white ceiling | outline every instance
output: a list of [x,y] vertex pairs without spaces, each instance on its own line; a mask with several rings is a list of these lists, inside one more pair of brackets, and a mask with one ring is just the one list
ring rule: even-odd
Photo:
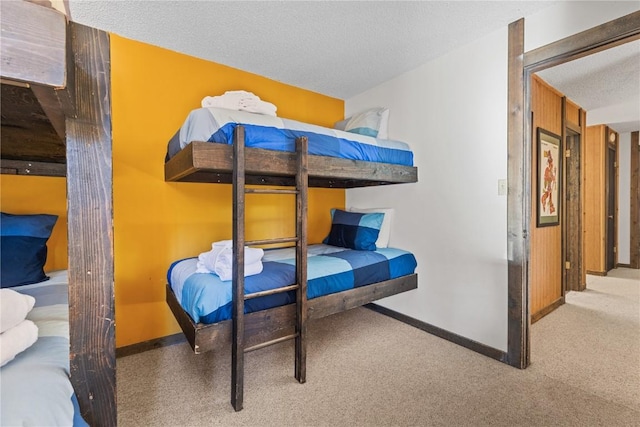
[[[330,96],[347,99],[369,89],[493,31],[504,28],[511,22],[559,2],[555,1],[205,1],[161,1],[139,0],[120,1],[68,0],[68,6],[72,20],[130,38],[227,65]],[[620,103],[632,96],[636,103],[640,97],[638,64],[640,56],[636,48],[614,60],[617,66],[611,68],[606,57],[594,65],[566,65],[540,73],[543,78],[587,110],[601,107],[610,102]],[[621,93],[613,100],[606,97],[614,93],[605,87],[614,70],[621,70],[625,70],[614,85]],[[596,76],[585,70],[600,70]]]

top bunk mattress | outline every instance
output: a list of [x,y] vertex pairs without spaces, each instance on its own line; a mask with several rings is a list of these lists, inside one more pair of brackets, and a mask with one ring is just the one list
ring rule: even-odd
[[167,161],[193,141],[203,141],[215,143],[232,144],[234,131],[238,123],[245,127],[245,146],[251,148],[260,148],[272,150],[294,152],[296,138],[304,136],[308,138],[309,154],[330,157],[407,166],[413,166],[413,155],[408,144],[399,141],[379,139],[364,135],[338,130],[273,116],[213,107],[195,109],[190,112],[184,123],[168,144]]
[[233,140],[240,135],[244,138],[245,149],[245,178],[247,184],[287,186],[294,186],[297,167],[295,148],[296,137],[307,137],[309,154],[308,159],[309,187],[346,188],[417,182],[417,168],[413,166],[413,155],[407,144],[399,141],[385,140],[261,114],[212,107],[193,110],[169,143],[165,160],[165,182],[180,182],[231,183],[233,170]]

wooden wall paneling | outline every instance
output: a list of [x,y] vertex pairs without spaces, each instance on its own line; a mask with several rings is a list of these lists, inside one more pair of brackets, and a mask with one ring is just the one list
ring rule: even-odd
[[[531,260],[530,305],[533,322],[561,303],[562,293],[563,262],[562,245],[562,225],[543,227],[532,227],[531,238]],[[538,194],[538,176],[537,141],[535,130],[539,127],[558,135],[562,135],[562,94],[535,75],[532,78],[531,109],[533,115],[531,177],[532,182],[531,197],[532,218],[537,218]],[[564,209],[561,202],[559,207],[560,211],[561,223]]]
[[571,127],[575,126],[579,127],[581,122],[581,107],[569,99],[566,99],[565,116],[566,123],[567,127]]
[[606,275],[605,264],[605,208],[606,204],[605,197],[606,170],[605,165],[606,145],[605,141],[606,129],[605,125],[587,126],[585,144],[585,176],[584,180],[585,194],[585,221],[584,225],[585,251],[585,261],[587,273],[598,275]]
[[631,133],[630,162],[630,179],[631,177],[630,189],[630,267],[636,269],[640,269],[640,140],[639,136],[640,132],[636,131]]
[[66,122],[68,223],[70,348],[70,377],[77,395],[83,416],[90,426],[113,426],[117,425],[114,298],[113,209],[110,62],[109,35],[104,32],[71,22],[69,40],[74,53],[74,62],[68,65],[75,68],[76,82],[76,117],[68,117]]

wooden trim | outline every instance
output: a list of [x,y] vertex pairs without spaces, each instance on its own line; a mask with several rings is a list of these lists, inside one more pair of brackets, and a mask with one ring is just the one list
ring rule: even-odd
[[390,317],[431,334],[459,345],[481,354],[502,362],[508,362],[508,356],[505,352],[456,334],[446,330],[416,319],[374,303],[370,303],[363,306],[376,312]]
[[67,171],[69,304],[70,340],[70,378],[77,395],[83,417],[90,426],[113,426],[117,423],[116,400],[114,294],[112,144],[111,121],[110,45],[108,33],[71,22],[70,27],[70,44],[74,54],[74,62],[68,66],[78,68],[75,93],[78,118],[69,117],[66,122],[67,136],[66,143]]
[[[336,158],[323,156],[308,155],[309,187],[340,188],[349,188],[388,184],[417,182],[417,168],[414,167]],[[165,164],[165,181],[224,183],[231,183],[233,145],[219,144],[195,141],[186,146]],[[295,177],[297,169],[296,153],[254,148],[246,148],[246,184],[295,186]]]
[[639,131],[631,132],[630,153],[630,268],[640,269],[640,144]]
[[533,324],[565,303],[565,297],[564,295],[558,299],[542,309],[535,313],[531,317],[531,323]]
[[182,333],[177,333],[175,334],[150,340],[126,346],[120,347],[116,349],[116,358],[120,358],[142,353],[147,351],[170,346],[187,342],[185,335]]
[[616,268],[634,268],[630,265],[632,264],[622,263],[618,263],[616,266]]
[[508,176],[507,215],[508,281],[508,337],[507,364],[523,369],[529,365],[529,351],[528,294],[529,290],[528,277],[530,210],[530,184],[531,150],[526,148],[524,112],[526,99],[524,90],[525,86],[523,66],[524,40],[524,18],[509,25],[508,46],[508,108],[509,112],[508,123]]
[[[417,288],[417,273],[402,277],[308,300],[308,319],[316,319],[364,305],[379,299]],[[168,284],[166,290],[166,300],[191,346],[196,354],[222,349],[230,345],[232,341],[232,319],[212,324],[194,323],[188,314],[183,310]],[[295,304],[282,306],[251,313],[245,315],[245,346],[252,346],[258,343],[279,338],[294,333],[296,310]]]
[[40,176],[66,177],[66,164],[62,163],[31,162],[27,161],[0,159],[0,168],[2,174],[25,175]]
[[548,68],[608,49],[640,38],[640,11],[638,11],[600,25],[541,47],[524,53],[524,67],[533,72]]
[[588,270],[587,269],[586,274],[600,276],[607,276],[607,272],[605,271],[598,271]]

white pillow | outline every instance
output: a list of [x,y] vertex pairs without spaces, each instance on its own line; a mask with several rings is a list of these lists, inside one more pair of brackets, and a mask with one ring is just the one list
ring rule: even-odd
[[23,321],[34,306],[35,302],[35,298],[15,291],[12,289],[4,288],[0,290],[0,332],[4,332],[14,327]]
[[376,243],[376,248],[387,248],[390,239],[391,225],[393,220],[394,212],[394,208],[350,208],[347,210],[351,212],[362,213],[384,213],[384,217]]
[[3,366],[12,360],[20,353],[28,348],[36,342],[38,337],[38,328],[35,323],[29,320],[23,320],[22,322],[0,334],[0,366]]
[[389,109],[383,107],[381,108],[373,108],[363,111],[335,124],[333,128],[359,134],[381,139],[388,139],[388,127]]

